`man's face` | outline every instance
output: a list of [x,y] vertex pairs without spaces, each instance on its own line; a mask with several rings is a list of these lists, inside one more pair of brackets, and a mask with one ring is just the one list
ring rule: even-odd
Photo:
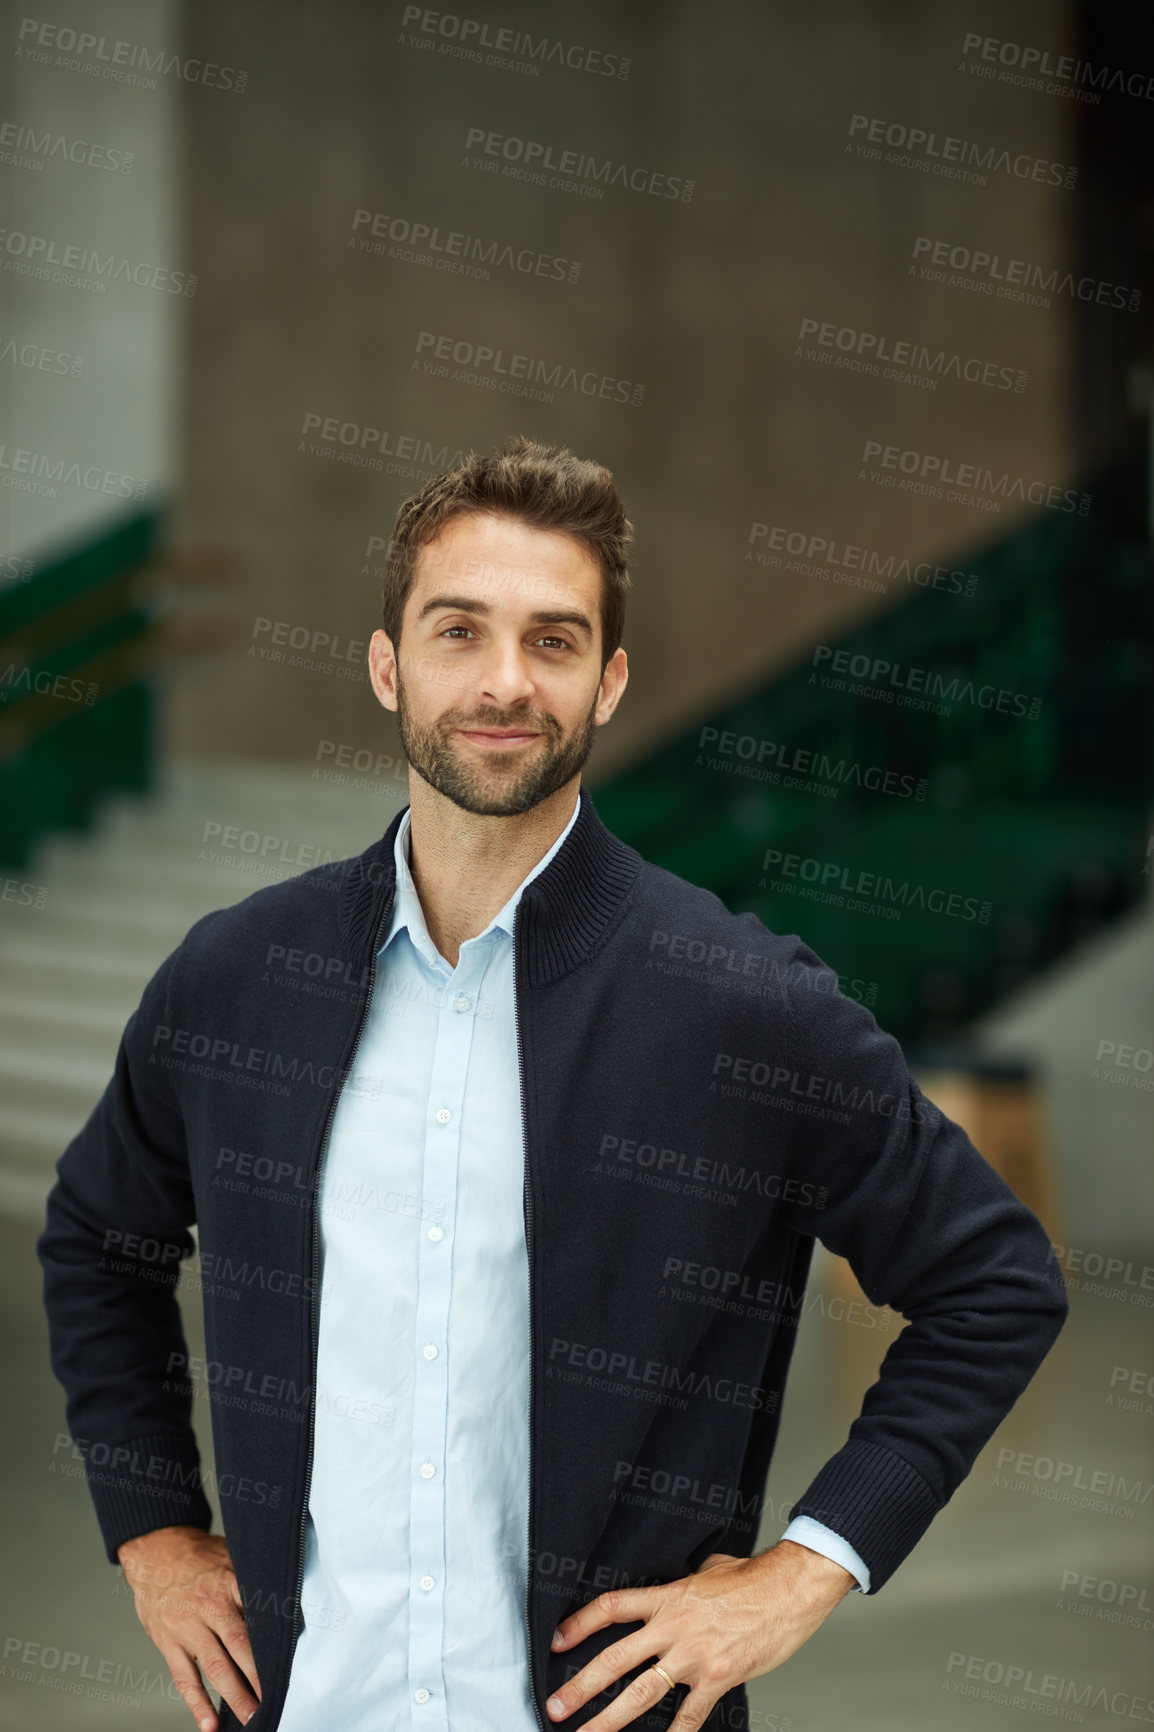
[[375,632],[369,653],[373,684],[381,704],[397,711],[403,747],[413,768],[427,783],[462,809],[479,815],[506,816],[527,812],[578,776],[589,755],[595,729],[612,714],[627,678],[626,657],[619,648],[601,673],[600,571],[592,555],[574,538],[508,518],[472,513],[451,519],[436,539],[420,550],[403,620],[399,666],[387,633]]

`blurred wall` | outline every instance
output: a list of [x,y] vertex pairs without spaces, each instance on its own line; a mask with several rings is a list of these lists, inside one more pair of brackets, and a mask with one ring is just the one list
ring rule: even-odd
[[[177,0],[104,0],[90,17],[30,18],[19,8],[6,8],[0,68],[0,164],[5,168],[0,267],[0,558],[35,560],[59,542],[90,537],[141,502],[162,502],[171,491],[176,470],[176,391],[181,356],[180,321],[189,301],[181,255],[180,202],[171,195],[179,176],[176,80],[109,57],[118,39],[145,53],[153,66],[175,46]],[[95,42],[78,49],[78,38],[87,31]]]
[[[858,588],[835,563],[800,572],[748,558],[754,523],[826,542],[955,566],[1032,509],[1007,501],[998,512],[896,489],[896,472],[859,480],[867,440],[1054,485],[1072,477],[1066,386],[1069,303],[1041,310],[923,277],[918,238],[1060,264],[1071,242],[1071,103],[1030,102],[959,64],[965,34],[1000,30],[994,4],[785,6],[589,5],[559,13],[516,3],[473,10],[499,27],[585,50],[574,69],[554,61],[493,67],[464,58],[459,15],[356,0],[329,5],[201,0],[182,15],[188,49],[253,71],[242,96],[185,91],[187,255],[199,279],[188,322],[184,537],[237,550],[249,574],[231,658],[182,682],[172,725],[178,751],[313,760],[321,737],[381,748],[393,739],[361,676],[356,652],[379,622],[380,557],[397,505],[460,449],[486,449],[516,430],[561,441],[612,466],[637,528],[629,693],[592,761],[595,775],[631,759],[678,724],[913,590],[907,577]],[[501,393],[491,367],[429,366],[436,337],[644,386],[639,407],[557,387],[551,402]],[[643,191],[573,172],[525,178],[529,144],[625,166]],[[1015,32],[1062,49],[1066,9],[1033,1],[1015,9]],[[947,368],[902,366],[894,380],[856,370],[876,348],[921,344]],[[498,245],[496,259],[464,273],[443,269],[449,232]],[[499,262],[500,254],[546,260],[533,275]],[[975,381],[947,371],[951,357],[978,374]],[[307,639],[303,667],[286,660]]]
[[1085,1248],[1130,1251],[1148,1241],[1148,1225],[1154,1218],[1154,1164],[1150,1160],[1154,1080],[1154,903],[1148,901],[1119,924],[1081,947],[978,1022],[975,1032],[992,1050],[1032,1058],[1041,1073],[1048,1137],[1056,1158],[1063,1226],[1068,1243]]

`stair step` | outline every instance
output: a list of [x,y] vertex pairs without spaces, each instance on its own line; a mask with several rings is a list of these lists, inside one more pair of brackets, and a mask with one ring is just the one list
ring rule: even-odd
[[38,1228],[43,1226],[45,1219],[45,1202],[54,1179],[54,1172],[49,1168],[42,1173],[4,1166],[0,1166],[0,1214],[8,1218],[23,1221]]
[[44,1195],[53,1181],[55,1163],[84,1124],[95,1102],[91,1102],[80,1110],[70,1111],[43,1104],[0,1104],[0,1171],[24,1174],[44,1184]]
[[12,1050],[22,1038],[36,1043],[41,1050],[51,1050],[61,1036],[68,1047],[79,1045],[89,1036],[102,1047],[110,1030],[117,1039],[138,998],[123,993],[88,1002],[63,999],[57,995],[33,991],[21,994],[0,988],[0,1050]]
[[[309,869],[314,860],[295,861],[295,853],[310,848],[337,861],[355,857],[381,835],[408,798],[407,782],[369,777],[370,790],[327,785],[299,767],[251,763],[182,765],[169,769],[154,797],[115,796],[104,804],[94,832],[46,838],[31,865],[9,875],[49,889],[43,909],[0,900],[0,1213],[40,1222],[56,1161],[88,1117],[110,1079],[121,1034],[152,974],[201,916]],[[230,848],[220,836],[204,837],[207,825],[237,826]],[[239,847],[240,832],[256,832],[262,843],[252,852]],[[287,848],[262,852],[265,837],[287,838]]]
[[176,872],[195,879],[217,872],[227,872],[248,861],[269,862],[286,872],[307,870],[312,866],[360,854],[376,836],[346,825],[318,824],[310,829],[298,824],[269,827],[249,820],[235,823],[235,835],[229,832],[230,819],[222,825],[222,835],[205,836],[203,826],[173,822],[104,837],[98,850],[90,850],[73,840],[68,848],[59,848],[51,864],[52,873],[62,881],[93,872],[121,871],[131,878],[146,881],[158,873]]
[[55,948],[29,941],[17,942],[0,936],[0,976],[6,996],[41,995],[52,1001],[63,1003],[118,1002],[138,999],[140,991],[157,965],[147,951],[127,954],[122,950],[99,950],[91,945],[82,951]]
[[117,1036],[99,1043],[91,1040],[79,1045],[66,1041],[58,1034],[51,1046],[39,1045],[27,1037],[14,1041],[6,1041],[0,1053],[0,1104],[41,1104],[64,1105],[69,1111],[73,1101],[95,1101],[107,1084],[115,1058]]

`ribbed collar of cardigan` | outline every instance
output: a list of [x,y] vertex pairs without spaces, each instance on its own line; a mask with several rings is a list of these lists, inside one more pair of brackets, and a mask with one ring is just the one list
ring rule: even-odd
[[[520,904],[530,983],[538,986],[563,975],[581,963],[609,933],[644,862],[638,852],[622,842],[602,823],[585,789],[571,833],[547,867],[525,889]],[[334,869],[343,871],[338,917],[341,934],[358,956],[369,948],[395,892],[394,842],[406,807],[398,811],[383,835],[360,855]]]

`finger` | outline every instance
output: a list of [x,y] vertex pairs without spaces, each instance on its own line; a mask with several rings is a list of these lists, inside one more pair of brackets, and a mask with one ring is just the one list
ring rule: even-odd
[[175,1687],[188,1706],[201,1732],[218,1732],[219,1721],[211,1700],[204,1688],[195,1660],[191,1654],[182,1649],[162,1650],[162,1654],[169,1668]]
[[628,1622],[649,1618],[662,1602],[654,1589],[607,1590],[558,1624],[551,1646],[554,1652],[560,1652],[591,1634],[616,1622]]
[[656,1655],[663,1644],[651,1634],[651,1627],[647,1624],[643,1629],[623,1637],[605,1648],[562,1686],[550,1696],[547,1705],[552,1718],[560,1720],[590,1700],[618,1679]]
[[238,1587],[234,1577],[233,1586],[238,1615],[233,1620],[225,1613],[215,1620],[212,1627],[230,1656],[252,1686],[259,1701],[263,1697]]
[[260,1704],[247,1686],[247,1681],[213,1631],[206,1628],[196,1650],[196,1659],[205,1678],[234,1711],[243,1724]]
[[720,1698],[698,1688],[691,1690],[679,1707],[677,1714],[668,1732],[700,1732]]
[[642,1672],[623,1689],[609,1706],[585,1723],[584,1732],[617,1732],[651,1709],[664,1697],[671,1693],[667,1682],[651,1666]]

